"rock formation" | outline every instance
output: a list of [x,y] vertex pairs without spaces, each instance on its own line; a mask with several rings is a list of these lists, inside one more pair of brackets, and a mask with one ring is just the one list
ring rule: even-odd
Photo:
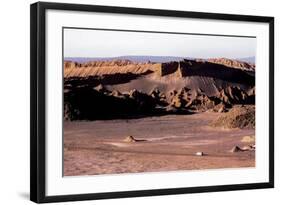
[[136,142],[136,139],[132,136],[127,136],[124,140],[124,142],[129,142],[127,143]]
[[158,75],[162,77],[163,76],[174,73],[178,70],[179,63],[177,62],[171,62],[167,63],[162,63],[158,70]]
[[230,111],[212,122],[211,125],[215,127],[234,128],[255,128],[255,106],[251,105],[247,106],[236,106],[231,109],[230,110]]
[[212,59],[207,59],[208,62],[219,64],[230,67],[235,68],[241,69],[243,70],[254,71],[255,69],[255,65],[250,63],[240,61],[236,60],[229,59],[225,58],[210,58]]
[[[126,118],[159,115],[174,113],[183,113],[188,114],[192,112],[203,112],[209,110],[222,113],[227,112],[234,106],[239,105],[254,105],[255,101],[255,72],[254,65],[227,59],[212,59],[202,60],[198,59],[192,60],[185,59],[179,62],[175,61],[164,63],[156,63],[150,62],[142,63],[138,63],[127,60],[97,61],[93,61],[82,63],[67,61],[64,62],[64,120],[90,120],[103,119]],[[247,124],[239,125],[237,127],[254,126],[252,121]],[[239,115],[238,119],[242,120],[243,117]]]
[[233,153],[238,152],[242,152],[243,151],[239,146],[235,146],[229,151]]

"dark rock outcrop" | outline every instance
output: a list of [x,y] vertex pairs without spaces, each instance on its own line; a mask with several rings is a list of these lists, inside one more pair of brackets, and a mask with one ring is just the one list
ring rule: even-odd
[[159,76],[163,76],[174,73],[178,70],[179,64],[178,62],[170,62],[168,63],[162,63],[160,68],[158,70],[158,74]]
[[143,93],[136,90],[133,90],[127,94],[122,94],[116,91],[112,92],[104,89],[106,88],[99,86],[95,88],[87,87],[80,87],[68,90],[64,93],[64,120],[93,120],[102,119],[123,118],[127,118],[154,115],[161,114],[161,111],[156,108],[158,101],[149,95]]
[[178,70],[178,76],[182,77],[193,76],[202,76],[209,77],[226,81],[228,82],[237,83],[253,86],[255,85],[255,77],[242,70],[225,66],[224,65],[208,62],[203,62],[192,60],[186,60],[182,62],[180,62],[180,66]]
[[254,104],[255,102],[255,95],[248,95],[245,91],[238,87],[232,86],[228,86],[220,91],[217,97],[224,103],[228,105],[239,104]]

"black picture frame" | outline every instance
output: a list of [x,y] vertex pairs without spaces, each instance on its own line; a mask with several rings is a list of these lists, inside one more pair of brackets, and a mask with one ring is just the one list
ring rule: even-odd
[[[274,17],[223,14],[166,10],[162,10],[138,8],[116,7],[91,5],[73,4],[55,3],[39,2],[31,5],[30,10],[30,103],[30,194],[30,200],[39,203],[84,200],[91,200],[115,198],[148,196],[192,193],[205,192],[211,192],[252,189],[269,188],[274,188]],[[46,140],[45,134],[46,134],[45,120],[46,112],[46,103],[45,58],[45,38],[46,32],[45,27],[46,11],[47,9],[74,11],[98,12],[103,13],[119,13],[123,14],[159,16],[202,19],[228,20],[254,22],[261,22],[269,24],[269,82],[269,135],[269,181],[261,183],[237,184],[214,186],[179,188],[130,191],[118,192],[96,193],[50,196],[46,196],[46,177],[46,156],[45,152]]]

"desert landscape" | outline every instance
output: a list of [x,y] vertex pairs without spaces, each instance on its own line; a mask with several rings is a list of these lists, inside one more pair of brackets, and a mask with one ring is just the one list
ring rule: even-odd
[[160,56],[123,56],[112,58],[64,58],[64,176],[130,173],[208,169],[254,167],[255,163],[255,64],[253,60],[221,58],[208,58],[204,59]]

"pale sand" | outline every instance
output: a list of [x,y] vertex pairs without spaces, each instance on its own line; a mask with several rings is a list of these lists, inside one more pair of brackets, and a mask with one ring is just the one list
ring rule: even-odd
[[[232,168],[245,167],[255,167],[255,151],[249,151],[234,153],[229,152],[233,146],[237,145],[242,147],[250,144],[249,143],[241,141],[244,136],[251,136],[255,135],[255,129],[224,129],[212,128],[208,126],[209,122],[220,115],[219,113],[201,113],[192,115],[174,115],[126,120],[119,120],[83,122],[64,122],[64,176],[107,174],[168,171],[202,169]],[[130,143],[122,141],[127,135],[132,135],[133,137],[144,141]],[[203,152],[206,156],[195,156],[195,152]]]

